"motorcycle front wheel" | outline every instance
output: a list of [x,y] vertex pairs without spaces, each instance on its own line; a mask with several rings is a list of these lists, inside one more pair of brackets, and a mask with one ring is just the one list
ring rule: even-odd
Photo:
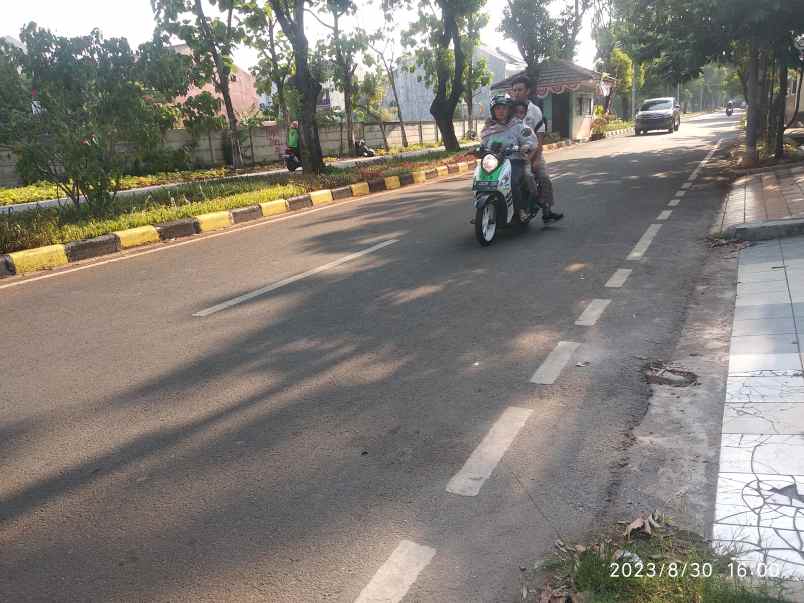
[[493,241],[496,234],[496,207],[494,203],[489,202],[483,207],[476,210],[475,221],[474,219],[476,237],[481,246],[489,246]]

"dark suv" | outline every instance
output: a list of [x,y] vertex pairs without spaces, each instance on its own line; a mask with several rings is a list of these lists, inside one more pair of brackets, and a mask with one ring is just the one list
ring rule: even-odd
[[670,134],[678,130],[680,126],[680,108],[675,102],[674,97],[665,97],[645,100],[636,115],[635,126],[635,131],[636,135],[653,130],[667,130]]

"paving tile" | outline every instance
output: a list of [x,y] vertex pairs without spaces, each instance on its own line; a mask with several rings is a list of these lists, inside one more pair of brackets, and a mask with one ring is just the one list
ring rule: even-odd
[[737,292],[738,296],[761,294],[766,293],[782,291],[788,291],[788,287],[787,278],[768,281],[749,283],[738,283]]
[[713,525],[712,547],[718,552],[730,555],[756,570],[758,563],[763,570],[771,572],[770,576],[798,580],[804,578],[804,549],[800,532],[763,527],[736,526],[718,523]]
[[804,376],[776,376],[754,377],[734,377],[730,376],[727,381],[726,398],[726,403],[804,403]]
[[769,434],[757,435],[723,434],[721,440],[720,463],[720,471],[725,472],[750,473],[759,473],[783,475],[804,475],[804,435],[773,435]]
[[787,275],[785,270],[775,270],[771,271],[753,272],[744,273],[740,273],[738,283],[749,283],[772,282],[787,282]]
[[781,262],[783,258],[782,251],[782,247],[778,247],[758,248],[750,247],[741,251],[739,258],[740,264],[756,264],[764,262]]
[[804,319],[804,302],[796,302],[791,304],[792,311],[797,321],[800,319]]
[[[715,510],[715,521],[720,524],[727,525],[774,528],[786,530],[804,530],[804,509],[790,508],[783,503],[776,503],[774,499],[760,499],[756,506],[717,504]],[[788,496],[786,500],[792,500]]]
[[773,291],[764,293],[740,295],[739,292],[736,300],[736,306],[762,306],[778,304],[791,303],[790,294],[786,291]]
[[773,319],[764,319],[744,320],[734,321],[732,329],[732,337],[736,337],[748,335],[770,335],[796,333],[796,322],[791,318],[777,318]]
[[735,434],[748,434],[759,435],[763,434],[784,435],[804,435],[804,403],[749,403],[725,404],[724,411],[722,433]]
[[[782,303],[780,304],[772,304],[753,306],[740,306],[735,308],[735,313],[734,320],[744,320],[768,318],[792,318],[795,310],[795,305],[788,303]],[[801,304],[800,312],[804,313],[804,304]]]
[[729,363],[729,376],[772,376],[776,374],[794,374],[802,371],[802,363],[800,353],[757,354],[730,354]]
[[742,272],[753,272],[771,270],[784,268],[780,260],[770,260],[757,262],[744,265],[740,262],[739,270]]
[[730,355],[776,355],[795,354],[799,352],[798,338],[796,334],[779,334],[775,335],[751,335],[732,337],[730,345]]

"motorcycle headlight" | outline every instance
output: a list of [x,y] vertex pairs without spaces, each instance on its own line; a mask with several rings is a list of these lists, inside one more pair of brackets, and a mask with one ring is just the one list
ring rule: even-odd
[[483,170],[489,173],[493,172],[498,167],[499,163],[497,157],[491,154],[486,154],[483,158],[481,162],[481,166]]

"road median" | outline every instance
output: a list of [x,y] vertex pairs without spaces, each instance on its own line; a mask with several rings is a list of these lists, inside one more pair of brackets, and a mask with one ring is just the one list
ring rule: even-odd
[[360,197],[422,183],[435,178],[466,172],[475,167],[477,159],[438,167],[427,171],[407,172],[373,179],[369,182],[360,182],[334,189],[322,189],[285,199],[279,199],[244,207],[202,214],[190,218],[149,225],[118,231],[97,237],[0,255],[0,278],[61,267],[70,263],[95,258],[139,246],[178,239],[234,227],[243,223],[332,204],[336,201]]

